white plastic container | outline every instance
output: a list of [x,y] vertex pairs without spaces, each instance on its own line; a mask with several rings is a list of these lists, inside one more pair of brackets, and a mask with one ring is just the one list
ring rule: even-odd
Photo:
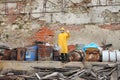
[[108,51],[110,50],[105,50],[103,51],[102,52],[102,61],[105,62],[120,62],[120,51],[118,50]]

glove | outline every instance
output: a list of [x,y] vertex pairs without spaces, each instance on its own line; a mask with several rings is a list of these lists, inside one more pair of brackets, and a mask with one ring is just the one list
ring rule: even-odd
[[68,30],[65,32],[69,33],[71,31]]

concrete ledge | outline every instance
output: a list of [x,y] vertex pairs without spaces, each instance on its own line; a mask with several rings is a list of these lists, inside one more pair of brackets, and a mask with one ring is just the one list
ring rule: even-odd
[[92,65],[90,64],[109,64],[110,66],[110,64],[114,65],[116,63],[108,62],[85,62],[84,64],[81,62],[70,62],[65,64],[64,62],[64,64],[58,61],[0,61],[0,70],[10,69],[21,70],[33,70],[32,66],[33,67],[45,67],[56,68],[71,67],[79,67],[83,68],[84,66],[89,67]]

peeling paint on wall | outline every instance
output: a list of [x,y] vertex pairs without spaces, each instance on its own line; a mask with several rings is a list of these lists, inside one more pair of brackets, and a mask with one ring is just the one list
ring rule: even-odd
[[[26,17],[22,20],[35,20],[33,19],[43,20],[47,22],[48,23],[57,23],[74,24],[87,24],[92,23],[96,24],[113,23],[119,23],[119,19],[117,18],[116,20],[116,17],[119,17],[120,3],[120,1],[118,0],[5,0],[7,1],[1,0],[0,3],[0,15],[9,15],[9,11],[11,8],[15,10],[11,16],[14,15],[17,17]],[[3,16],[6,18],[8,18],[8,16]],[[108,13],[108,17],[107,15]]]
[[120,10],[117,12],[113,12],[107,9],[106,10],[102,12],[102,16],[104,17],[104,21],[107,23],[120,23],[120,18],[119,20],[120,16]]

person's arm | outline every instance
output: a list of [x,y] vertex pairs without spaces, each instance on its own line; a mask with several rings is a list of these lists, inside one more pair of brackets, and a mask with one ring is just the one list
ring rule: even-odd
[[70,36],[70,33],[68,29],[66,32],[67,34],[67,38],[71,37]]

